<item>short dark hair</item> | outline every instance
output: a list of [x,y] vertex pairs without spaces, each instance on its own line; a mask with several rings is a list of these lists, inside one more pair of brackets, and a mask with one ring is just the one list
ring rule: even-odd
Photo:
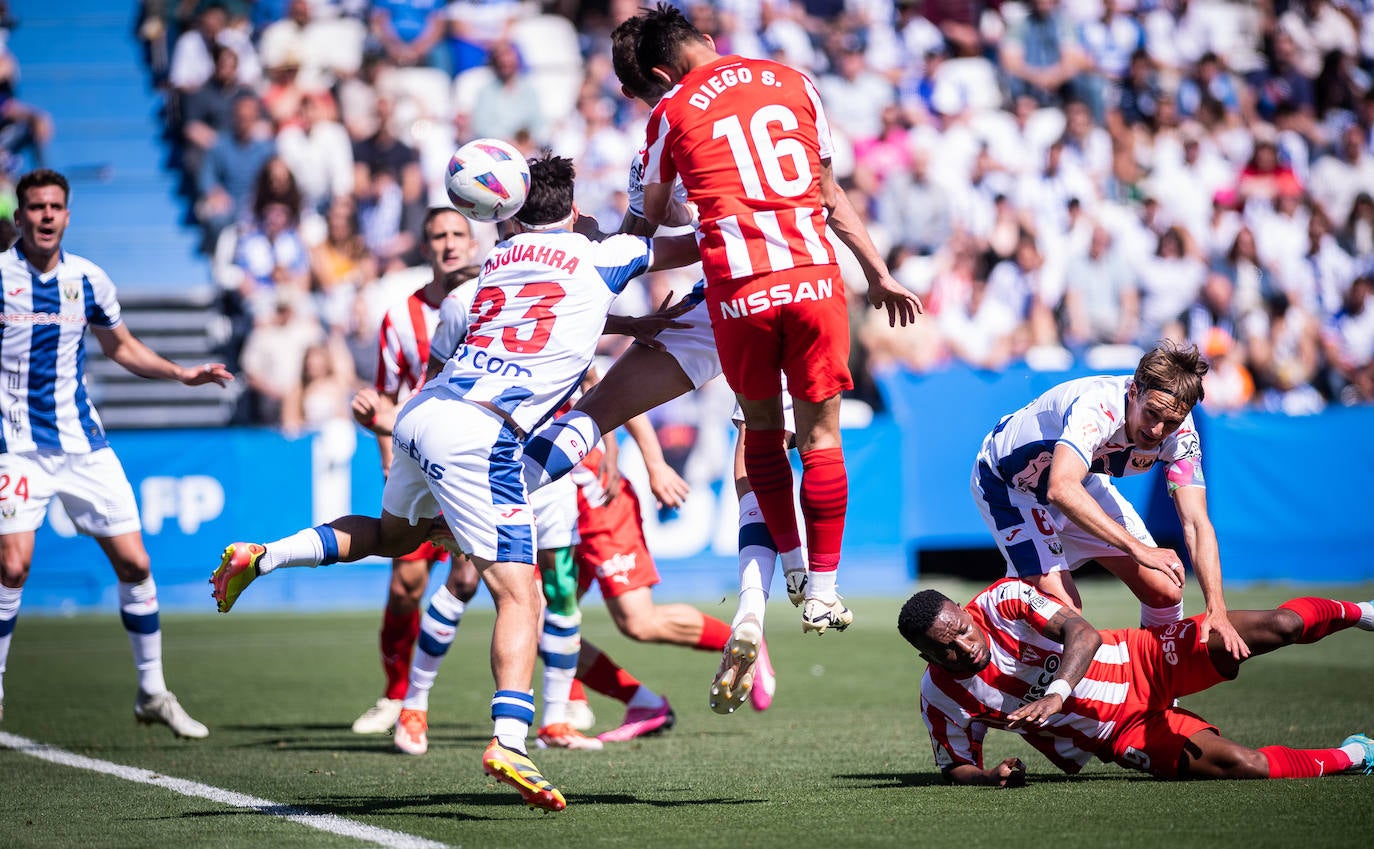
[[421,232],[423,238],[428,239],[429,235],[428,229],[431,223],[440,215],[448,213],[456,214],[464,218],[467,223],[470,237],[472,233],[472,224],[457,209],[447,206],[433,206],[428,209],[422,221]]
[[1190,409],[1204,399],[1203,378],[1209,370],[1209,365],[1195,344],[1185,346],[1171,340],[1163,340],[1140,360],[1133,376],[1138,395],[1142,398],[1147,391],[1163,391]]
[[529,159],[530,177],[530,188],[525,202],[515,216],[518,222],[531,226],[542,226],[561,221],[571,215],[574,195],[575,168],[571,159],[554,155],[546,151],[541,156]]
[[625,20],[612,32],[612,61],[614,73],[626,91],[633,96],[647,101],[662,95],[667,89],[654,78],[647,78],[641,71],[636,55],[643,28],[644,18],[635,16]]
[[936,590],[928,589],[914,594],[903,606],[899,613],[897,625],[899,633],[913,646],[919,649],[923,648],[919,640],[924,640],[929,629],[939,615],[946,603],[952,603],[951,599]]
[[641,73],[647,79],[654,79],[653,68],[661,66],[670,66],[676,63],[683,45],[696,41],[705,42],[705,37],[678,9],[667,3],[659,3],[655,9],[647,10],[641,15],[643,22],[635,57]]
[[50,186],[57,186],[62,189],[65,203],[69,202],[70,196],[70,190],[68,180],[60,173],[48,168],[39,168],[25,174],[19,181],[14,192],[21,208],[24,202],[26,193],[29,189]]

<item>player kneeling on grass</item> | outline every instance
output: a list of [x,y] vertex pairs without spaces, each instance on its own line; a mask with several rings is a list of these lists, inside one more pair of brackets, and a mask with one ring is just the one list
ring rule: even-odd
[[278,568],[352,562],[370,555],[397,556],[413,550],[430,535],[441,512],[456,541],[472,559],[497,606],[490,653],[496,691],[490,705],[495,732],[482,757],[484,771],[518,790],[527,804],[558,811],[566,805],[563,794],[541,775],[524,750],[535,711],[531,685],[542,604],[534,553],[540,544],[521,471],[524,440],[569,396],[588,367],[612,303],[631,279],[647,271],[689,264],[699,256],[692,235],[651,240],[622,234],[598,243],[570,231],[577,217],[571,160],[545,156],[530,162],[531,182],[526,204],[515,214],[516,234],[498,245],[482,264],[470,324],[456,337],[464,340],[442,371],[404,405],[392,429],[396,457],[383,490],[381,517],[347,516],[265,545],[232,542],[211,578],[219,610],[226,613],[253,580]]
[[[921,684],[921,705],[937,764],[952,783],[1015,786],[1025,783],[1025,764],[1013,757],[985,770],[981,744],[988,728],[1002,728],[1019,734],[1063,771],[1075,774],[1093,757],[1165,779],[1230,779],[1309,778],[1374,766],[1374,741],[1362,734],[1350,735],[1338,748],[1295,749],[1273,744],[1255,750],[1223,737],[1216,727],[1173,702],[1236,676],[1243,659],[1234,658],[1217,630],[1201,639],[1202,615],[1166,625],[1098,631],[1071,609],[1020,580],[1005,579],[988,587],[963,608],[935,590],[924,590],[907,601],[898,617],[898,630],[930,665]],[[1352,626],[1374,631],[1374,605],[1309,597],[1293,599],[1272,610],[1231,612],[1230,619],[1255,656],[1295,643],[1311,643]]]

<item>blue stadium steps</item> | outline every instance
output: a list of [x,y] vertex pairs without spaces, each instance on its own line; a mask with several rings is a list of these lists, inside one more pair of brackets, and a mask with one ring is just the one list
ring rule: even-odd
[[137,3],[94,0],[12,0],[10,13],[19,22],[8,42],[20,65],[19,98],[51,113],[56,135],[48,150],[48,165],[66,174],[72,184],[72,222],[66,245],[104,267],[123,293],[205,293],[209,286],[209,262],[197,254],[199,230],[186,224],[185,202],[177,193],[178,175],[166,168],[167,150],[162,141],[161,96],[152,88],[136,37]]

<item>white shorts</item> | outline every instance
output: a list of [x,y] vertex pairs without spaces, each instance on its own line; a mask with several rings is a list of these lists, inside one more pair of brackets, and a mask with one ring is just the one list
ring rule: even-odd
[[106,447],[86,454],[34,452],[0,454],[0,534],[37,531],[45,519],[49,503],[54,496],[58,498],[78,531],[91,537],[106,538],[141,531],[141,521],[134,493],[120,462],[112,449]]
[[455,398],[426,397],[422,402],[406,404],[393,427],[393,463],[383,491],[382,507],[387,512],[415,523],[442,513],[461,550],[486,561],[534,564],[537,539],[533,508],[529,505],[522,475],[521,444],[506,421],[486,409]]
[[577,497],[577,485],[573,482],[572,475],[565,476],[536,490],[528,499],[535,514],[538,549],[558,549],[576,545],[579,540],[577,533],[578,510]]
[[[1125,552],[1099,539],[1072,522],[1058,508],[1039,504],[1033,497],[1005,484],[984,463],[975,463],[971,484],[974,500],[1008,565],[1007,577],[1026,577],[1076,569],[1088,560],[1125,556]],[[1104,475],[1091,474],[1084,481],[1084,487],[1105,513],[1143,543],[1153,546],[1155,542],[1136,510]]]
[[[708,309],[702,294],[702,299],[689,311],[675,320],[690,325],[684,328],[665,329],[658,334],[656,339],[676,361],[684,373],[691,381],[696,390],[723,373],[711,325]],[[696,297],[698,293],[695,289],[692,296]]]

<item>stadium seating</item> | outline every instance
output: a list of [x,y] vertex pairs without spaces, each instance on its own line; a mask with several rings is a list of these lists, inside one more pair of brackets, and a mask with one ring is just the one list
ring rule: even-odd
[[19,23],[8,42],[21,68],[19,97],[51,113],[56,133],[48,152],[48,165],[66,174],[72,185],[72,229],[66,242],[73,252],[90,257],[107,270],[122,292],[173,293],[208,287],[208,263],[197,255],[198,233],[184,224],[185,206],[177,194],[176,177],[165,167],[167,152],[161,142],[161,97],[151,86],[134,32],[138,5],[97,0],[65,0],[60,4],[20,0],[9,4]]

